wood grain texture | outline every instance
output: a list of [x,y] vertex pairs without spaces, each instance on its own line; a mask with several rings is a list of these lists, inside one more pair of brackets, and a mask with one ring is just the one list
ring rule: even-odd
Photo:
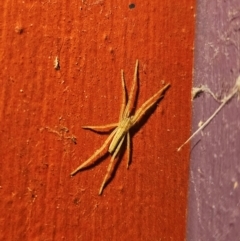
[[[191,114],[190,94],[192,73],[194,18],[194,1],[185,0],[180,3],[173,1],[134,1],[135,7],[128,2],[119,0],[111,1],[18,1],[8,0],[1,3],[0,10],[4,16],[1,20],[0,63],[1,67],[0,78],[1,85],[0,98],[0,168],[0,240],[141,240],[145,241],[172,240],[185,240],[189,147],[185,148],[181,153],[177,153],[176,149],[184,138],[190,134]],[[133,151],[130,168],[126,171],[126,158],[124,154],[112,180],[106,188],[102,196],[97,195],[110,158],[106,157],[101,163],[71,178],[70,173],[99,147],[107,137],[81,129],[81,125],[96,125],[117,122],[122,99],[120,69],[124,69],[128,89],[130,88],[136,59],[140,59],[138,107],[166,83],[171,82],[171,87],[157,107],[149,114],[133,135],[132,147]],[[53,63],[58,57],[60,69],[56,70]]]
[[[240,214],[239,209],[240,191],[239,187],[240,177],[240,165],[239,161],[240,151],[240,111],[238,98],[235,95],[222,110],[213,120],[192,142],[191,161],[190,193],[189,197],[188,230],[187,240],[204,241],[206,240],[211,241],[239,240],[239,232]],[[198,87],[202,84],[208,86],[218,98],[222,98],[228,95],[234,85],[239,74],[240,54],[239,50],[240,28],[240,20],[239,1],[207,1],[198,1],[197,10],[197,19],[195,47],[194,86]],[[209,94],[203,94],[193,101],[193,130],[196,130],[200,121],[205,121],[216,109],[220,105]]]

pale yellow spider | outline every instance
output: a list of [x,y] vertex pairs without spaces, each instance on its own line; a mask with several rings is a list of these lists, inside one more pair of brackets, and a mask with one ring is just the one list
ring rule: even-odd
[[112,156],[105,176],[99,191],[99,195],[101,195],[105,185],[111,176],[114,166],[114,161],[118,154],[126,137],[127,139],[127,153],[128,157],[127,162],[127,168],[129,167],[130,157],[130,135],[129,131],[143,116],[148,110],[162,98],[165,91],[171,84],[167,84],[149,99],[138,109],[134,115],[131,115],[131,111],[133,107],[135,101],[138,85],[137,81],[138,67],[138,59],[136,61],[133,84],[132,83],[131,91],[127,102],[127,96],[125,84],[124,73],[121,69],[121,75],[123,94],[123,102],[121,108],[119,119],[119,122],[102,126],[83,126],[82,128],[86,129],[90,129],[99,132],[106,132],[114,129],[107,139],[103,144],[94,154],[71,173],[71,176],[75,175],[78,171],[88,166],[101,157],[106,153],[102,151],[107,147],[107,145],[110,143],[108,151]]

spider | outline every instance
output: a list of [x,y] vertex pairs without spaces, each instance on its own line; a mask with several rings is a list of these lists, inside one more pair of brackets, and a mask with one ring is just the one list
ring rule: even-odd
[[131,115],[136,96],[138,85],[138,60],[136,60],[133,82],[128,100],[127,99],[127,93],[125,83],[124,72],[125,71],[121,70],[121,78],[123,94],[122,95],[123,101],[121,107],[119,118],[119,122],[111,124],[100,126],[84,126],[81,128],[92,130],[98,132],[108,132],[112,130],[112,132],[100,148],[88,159],[84,162],[71,173],[71,176],[75,175],[79,171],[83,169],[92,164],[101,157],[102,157],[107,153],[102,151],[106,148],[109,144],[108,151],[112,156],[109,164],[107,170],[107,172],[102,183],[99,191],[99,195],[101,195],[106,184],[109,180],[111,176],[112,172],[114,168],[115,160],[118,155],[122,145],[125,139],[127,139],[127,170],[130,162],[130,135],[129,130],[136,125],[139,121],[149,109],[153,106],[162,98],[164,93],[170,86],[170,84],[166,85],[145,102],[135,113],[134,115]]

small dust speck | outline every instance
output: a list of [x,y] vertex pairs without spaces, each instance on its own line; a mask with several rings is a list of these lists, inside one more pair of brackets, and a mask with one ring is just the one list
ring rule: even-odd
[[19,34],[22,34],[23,32],[23,27],[21,26],[16,26],[15,28],[15,32]]
[[198,127],[201,127],[203,125],[203,121],[201,121],[198,123]]
[[54,60],[54,64],[53,62],[54,68],[56,70],[60,70],[60,64],[58,56],[56,56]]

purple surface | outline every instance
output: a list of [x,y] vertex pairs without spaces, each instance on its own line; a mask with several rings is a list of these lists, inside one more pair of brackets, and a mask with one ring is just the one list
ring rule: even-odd
[[[213,240],[222,241],[228,240],[231,241],[240,240],[240,103],[236,95],[221,111],[206,128],[193,139],[191,143],[192,148],[190,174],[188,215],[187,238],[188,241],[209,241]],[[199,0],[197,4],[195,47],[194,81],[192,86],[197,87],[201,84],[207,85],[218,97],[222,98],[227,95],[235,83],[237,78],[240,74],[240,0],[235,0],[219,1]],[[205,121],[216,109],[220,105],[209,94],[204,93],[193,101],[193,120],[192,127],[194,132],[197,128],[200,121]]]

